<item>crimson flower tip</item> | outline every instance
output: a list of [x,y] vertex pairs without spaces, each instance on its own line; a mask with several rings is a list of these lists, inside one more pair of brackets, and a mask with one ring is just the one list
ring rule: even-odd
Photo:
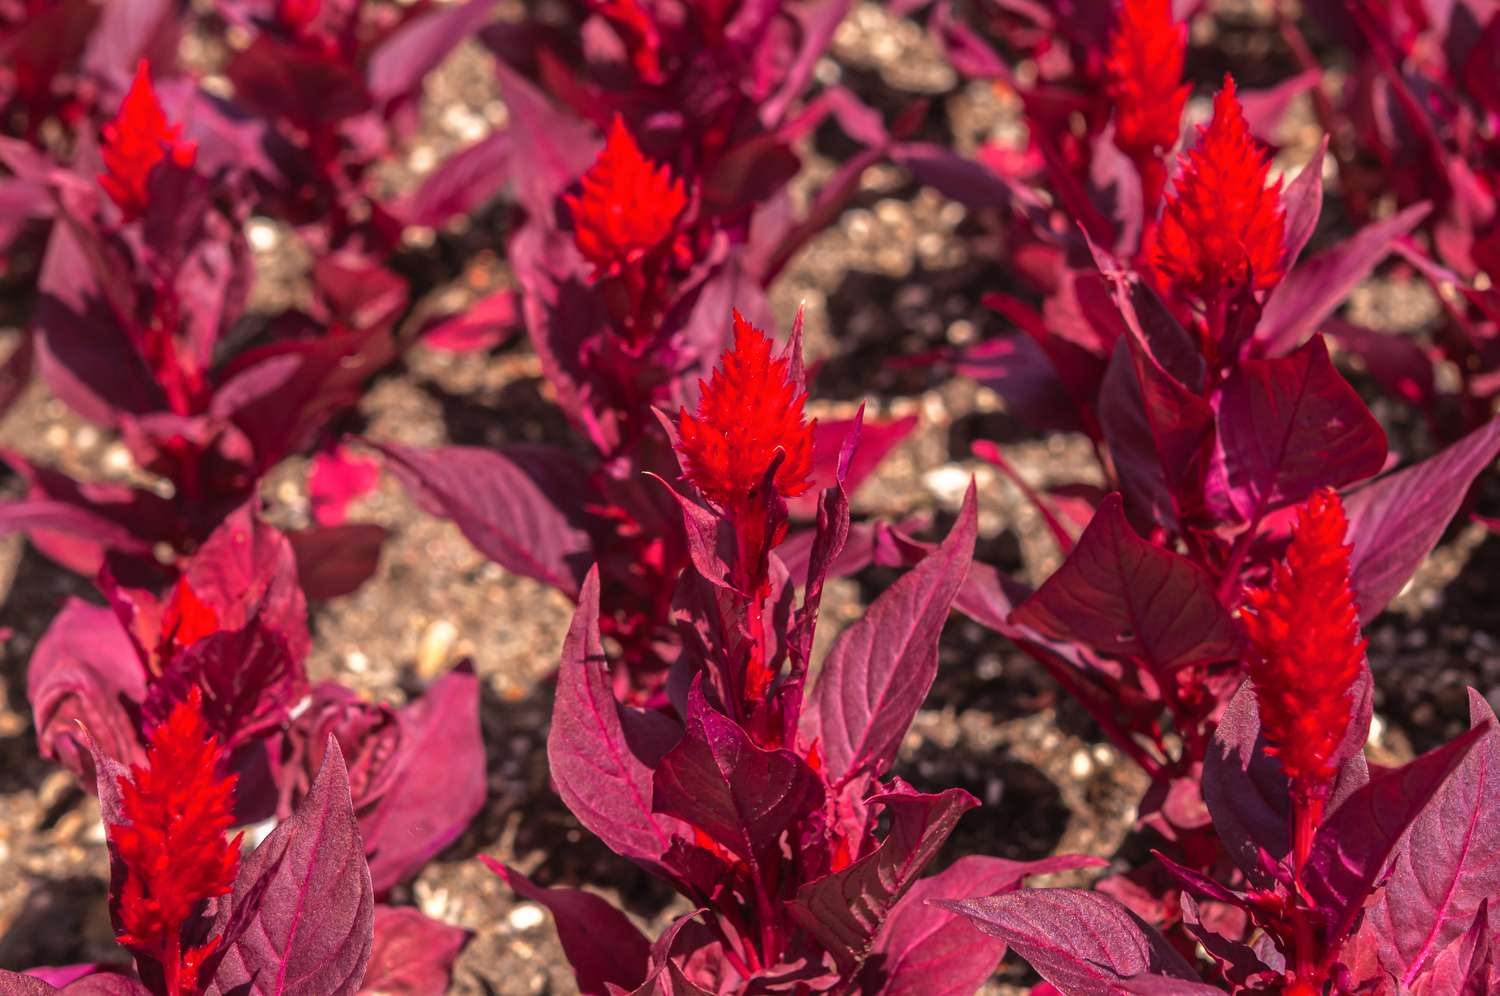
[[1191,87],[1182,82],[1187,40],[1186,26],[1173,20],[1171,0],[1123,0],[1109,43],[1106,66],[1110,96],[1115,106],[1115,144],[1132,156],[1158,156],[1177,145],[1182,114]]
[[1347,732],[1351,717],[1352,691],[1361,673],[1367,641],[1362,637],[1350,576],[1350,546],[1344,543],[1348,523],[1337,493],[1327,487],[1314,493],[1299,511],[1285,559],[1275,567],[1267,588],[1247,591],[1241,616],[1249,646],[1249,664],[1269,753],[1279,758],[1286,776],[1302,792],[1316,792],[1326,788],[1336,773],[1334,757]]
[[141,59],[136,74],[115,118],[103,126],[101,155],[105,169],[98,177],[101,186],[119,208],[127,222],[143,216],[149,202],[149,178],[155,167],[168,160],[186,169],[196,162],[197,143],[182,138],[183,126],[169,122],[151,79],[149,60]]
[[805,393],[791,379],[792,356],[773,356],[773,341],[735,311],[734,316],[734,347],[726,353],[708,383],[700,382],[701,391],[696,414],[679,409],[679,449],[685,475],[706,498],[725,511],[741,507],[759,485],[779,453],[783,454],[772,481],[782,498],[799,497],[811,488],[813,425],[804,416]]
[[604,147],[595,163],[581,178],[581,192],[564,198],[573,217],[575,245],[594,269],[595,279],[612,276],[670,243],[688,203],[682,180],[672,178],[670,169],[647,158],[618,114],[613,120]]
[[1153,265],[1163,282],[1174,286],[1181,292],[1205,301],[1246,286],[1265,291],[1279,282],[1284,269],[1285,219],[1280,197],[1281,181],[1268,185],[1270,159],[1251,134],[1231,76],[1226,74],[1224,86],[1215,97],[1212,122],[1199,128],[1198,145],[1180,157],[1180,172],[1163,210],[1151,255]]
[[146,762],[119,779],[121,822],[109,828],[109,838],[124,873],[117,909],[119,942],[161,963],[173,996],[196,993],[198,968],[219,943],[217,938],[197,946],[183,945],[183,929],[205,900],[230,893],[238,870],[239,838],[225,839],[232,822],[236,775],[222,773],[226,757],[203,717],[201,692],[194,687],[148,735]]

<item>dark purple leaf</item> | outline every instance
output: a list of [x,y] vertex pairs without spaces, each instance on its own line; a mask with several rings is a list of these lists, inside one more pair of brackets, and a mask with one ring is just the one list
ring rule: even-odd
[[652,769],[673,745],[679,729],[660,712],[645,712],[617,703],[599,635],[599,582],[597,569],[589,571],[579,598],[579,605],[563,645],[548,745],[549,772],[561,798],[583,825],[619,854],[652,866],[668,848],[673,821],[652,812]]
[[1363,624],[1377,616],[1400,591],[1439,540],[1475,478],[1492,464],[1500,447],[1500,420],[1493,420],[1436,455],[1410,467],[1386,475],[1345,495],[1344,504],[1349,521],[1348,540],[1354,548],[1351,558],[1352,579]]
[[1389,219],[1371,224],[1337,246],[1296,266],[1268,296],[1255,337],[1260,353],[1272,355],[1284,354],[1302,345],[1339,306],[1356,285],[1369,276],[1391,249],[1393,243],[1413,230],[1428,215],[1430,206],[1424,203],[1411,206]]
[[1334,938],[1343,938],[1380,878],[1403,836],[1478,740],[1493,733],[1488,727],[1477,728],[1399,768],[1381,771],[1332,810],[1318,830],[1304,874],[1305,887],[1320,909],[1328,913]]
[[84,788],[94,792],[95,764],[80,737],[80,725],[93,738],[104,755],[127,764],[145,761],[138,733],[138,708],[146,693],[146,674],[131,640],[111,610],[70,598],[38,641],[28,669],[28,696],[41,756],[58,762],[75,774]]
[[431,514],[451,519],[482,554],[511,571],[552,586],[574,598],[589,555],[590,541],[582,526],[583,470],[568,454],[550,447],[517,445],[495,450],[463,446],[427,449],[372,443],[388,460],[388,465],[419,504]]
[[306,678],[301,659],[293,654],[285,636],[257,618],[239,630],[223,630],[203,637],[174,655],[161,674],[151,683],[141,707],[142,718],[149,728],[165,721],[176,703],[185,700],[194,686],[202,692],[203,712],[209,727],[231,751],[283,725],[292,707],[305,690]]
[[544,906],[553,914],[558,936],[575,977],[581,996],[613,996],[610,985],[632,991],[646,979],[651,958],[651,944],[626,916],[599,896],[579,890],[537,887],[523,874],[482,855],[485,863],[523,898]]
[[1387,449],[1384,431],[1357,394],[1332,365],[1321,337],[1316,337],[1290,355],[1268,359],[1240,361],[1224,385],[1218,401],[1218,426],[1216,448],[1210,470],[1210,489],[1222,489],[1220,497],[1246,521],[1256,522],[1267,512],[1302,501],[1319,487],[1343,485],[1373,476],[1383,468]]
[[984,897],[1012,891],[1030,876],[1105,865],[1104,860],[1080,855],[1062,855],[1029,863],[972,855],[963,857],[939,874],[918,881],[893,908],[877,935],[861,976],[862,991],[894,996],[970,996],[988,979],[1004,954],[1005,943],[980,933],[966,918],[932,904],[928,900],[959,900]]
[[484,205],[497,195],[511,179],[510,166],[513,155],[513,136],[508,130],[493,133],[448,158],[423,180],[416,190],[390,206],[390,212],[406,224],[437,228]]
[[1294,180],[1285,187],[1282,193],[1282,201],[1285,212],[1284,231],[1286,267],[1291,268],[1314,233],[1321,213],[1323,194],[1323,165],[1329,141],[1325,135],[1317,151]]
[[[1279,762],[1266,752],[1254,688],[1247,680],[1232,696],[1222,716],[1203,760],[1202,794],[1221,844],[1252,883],[1267,889],[1273,885],[1268,865],[1283,861],[1291,851],[1288,783]],[[1359,679],[1349,729],[1334,759],[1342,764],[1328,804],[1330,812],[1370,779],[1363,748],[1368,735],[1373,684],[1367,667]]]
[[454,962],[471,935],[466,930],[430,919],[413,908],[378,905],[374,911],[372,952],[360,991],[371,996],[424,996],[448,991]]
[[816,773],[795,753],[787,749],[763,750],[753,743],[742,728],[710,706],[704,695],[700,678],[695,680],[689,694],[685,736],[657,765],[653,779],[653,809],[686,821],[741,858],[757,865],[768,850],[777,846],[784,831],[822,805],[825,793]]
[[1345,351],[1362,361],[1364,369],[1391,395],[1424,410],[1432,406],[1436,398],[1436,380],[1434,360],[1417,337],[1392,330],[1376,331],[1335,318],[1325,323],[1324,333]]
[[318,526],[285,534],[294,552],[300,585],[307,599],[319,601],[340,597],[354,592],[378,570],[382,547],[389,534],[383,527],[368,523],[350,523],[336,526]]
[[1162,673],[1191,665],[1232,659],[1239,653],[1239,637],[1231,618],[1217,598],[1211,578],[1191,560],[1139,538],[1125,520],[1119,494],[1107,496],[1066,561],[1013,615],[1011,620],[1055,639],[1079,642],[1098,652],[1140,658]]
[[217,913],[215,928],[225,938],[205,991],[208,996],[340,996],[355,992],[364,976],[372,949],[373,891],[357,823],[352,808],[344,762],[336,745],[331,745],[311,792],[289,819],[280,823],[252,854],[243,859],[233,892]]
[[940,547],[878,597],[862,619],[846,628],[830,652],[812,694],[811,708],[805,713],[809,736],[820,738],[829,779],[845,779],[865,769],[878,775],[888,767],[937,673],[938,641],[952,603],[969,569],[977,531],[977,499],[971,482],[959,518]]
[[[105,970],[101,971],[99,966],[79,966],[87,971],[82,977],[73,976],[73,981],[65,982],[61,977],[49,981],[38,976],[44,972],[63,973],[63,969],[38,969],[23,975],[0,969],[0,993],[4,996],[53,996],[58,993],[67,996],[152,996],[151,990],[135,979]],[[62,983],[59,987],[54,982]]]
[[1484,899],[1468,929],[1436,955],[1429,969],[1416,979],[1409,991],[1415,996],[1492,996],[1500,979],[1496,964],[1496,937],[1489,913],[1489,899]]
[[460,41],[480,29],[498,0],[469,0],[464,4],[436,8],[421,16],[409,20],[387,38],[371,53],[366,68],[366,84],[373,99],[382,104],[414,95],[420,88],[423,80]]
[[1156,975],[1184,981],[1198,981],[1191,968],[1163,937],[1118,902],[1102,893],[1073,889],[1031,889],[988,898],[938,904],[968,917],[981,931],[1004,941],[1029,962],[1035,970],[1067,996],[1114,996],[1124,990],[1123,983],[1135,976]]
[[1489,728],[1430,802],[1412,822],[1410,833],[1400,846],[1391,875],[1366,917],[1380,943],[1381,963],[1408,987],[1426,970],[1434,957],[1467,930],[1484,900],[1500,894],[1500,760],[1500,732],[1492,709],[1481,695],[1469,689],[1471,726]]
[[462,312],[427,327],[420,333],[421,342],[429,348],[450,352],[463,353],[491,349],[507,342],[520,331],[521,323],[516,293],[507,289],[480,298]]
[[964,790],[955,788],[933,795],[910,792],[890,792],[869,798],[868,804],[885,807],[891,818],[889,834],[875,850],[844,869],[801,886],[789,908],[793,918],[832,954],[842,972],[848,973],[862,963],[884,921],[950,835],[960,816],[980,803]]
[[602,143],[591,126],[577,118],[558,112],[535,85],[501,61],[495,65],[502,98],[510,114],[514,160],[511,174],[517,186],[517,199],[530,215],[544,223],[550,221],[557,196],[593,162]]
[[460,835],[483,806],[486,790],[486,765],[479,718],[479,683],[467,662],[439,678],[422,697],[399,712],[400,746],[383,793],[370,811],[361,814],[359,822],[369,862],[369,871],[376,894],[382,894],[420,869],[431,858]]
[[190,559],[183,575],[197,597],[215,611],[221,629],[242,629],[255,619],[285,637],[290,652],[299,663],[305,659],[310,648],[305,597],[299,584],[295,553],[287,538],[272,526],[260,519],[249,503],[229,515]]

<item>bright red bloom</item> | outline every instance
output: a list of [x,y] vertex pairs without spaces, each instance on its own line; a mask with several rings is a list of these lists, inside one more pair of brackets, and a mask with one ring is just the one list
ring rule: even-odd
[[593,266],[595,279],[616,275],[629,264],[637,263],[669,243],[688,204],[682,181],[673,179],[667,166],[658,165],[645,156],[620,117],[614,117],[604,148],[595,164],[581,177],[582,193],[564,198],[573,216],[575,244]]
[[123,822],[109,828],[114,854],[125,873],[117,908],[119,942],[161,964],[169,996],[191,996],[198,991],[197,972],[204,958],[216,948],[219,938],[183,950],[183,928],[205,900],[230,893],[238,868],[240,836],[228,841],[224,835],[232,824],[233,798],[237,776],[221,774],[226,756],[203,720],[201,693],[195,687],[149,735],[146,766],[133,766],[131,776],[119,778]]
[[1360,674],[1367,642],[1362,638],[1350,580],[1350,548],[1344,541],[1348,525],[1338,495],[1327,487],[1313,494],[1299,512],[1285,560],[1275,567],[1269,587],[1246,592],[1242,618],[1250,646],[1249,663],[1269,752],[1279,757],[1287,777],[1303,792],[1316,793],[1337,773],[1331,758],[1346,735],[1352,712],[1352,689]]
[[762,480],[780,448],[786,455],[774,478],[775,488],[784,499],[802,495],[811,487],[813,423],[806,421],[803,408],[806,397],[791,380],[791,355],[772,356],[773,341],[734,312],[734,348],[725,353],[709,384],[700,381],[700,397],[696,416],[680,410],[680,451],[685,474],[705,497],[726,511],[741,508]]
[[219,631],[221,627],[218,615],[214,608],[201,600],[183,575],[179,579],[162,611],[161,630],[156,657],[158,668],[164,668],[176,653]]
[[1115,29],[1110,38],[1107,60],[1108,92],[1115,106],[1115,144],[1133,158],[1159,157],[1175,146],[1179,137],[1182,113],[1191,87],[1182,82],[1187,40],[1187,26],[1173,21],[1171,0],[1122,0]]
[[169,123],[151,81],[149,60],[141,59],[137,73],[115,119],[104,126],[101,153],[105,169],[99,176],[100,185],[117,205],[127,221],[140,217],[148,205],[148,183],[151,172],[167,158],[181,167],[190,167],[196,160],[196,143],[182,139],[182,125]]
[[1179,291],[1206,301],[1253,283],[1255,290],[1269,289],[1281,279],[1284,262],[1284,213],[1280,199],[1280,180],[1268,187],[1269,159],[1251,135],[1231,77],[1226,75],[1223,89],[1214,98],[1214,117],[1208,126],[1199,128],[1199,145],[1180,158],[1180,170],[1157,230],[1151,261],[1164,282],[1175,285]]
[[322,0],[279,0],[277,7],[277,18],[285,29],[294,35],[302,35],[311,28],[321,12]]

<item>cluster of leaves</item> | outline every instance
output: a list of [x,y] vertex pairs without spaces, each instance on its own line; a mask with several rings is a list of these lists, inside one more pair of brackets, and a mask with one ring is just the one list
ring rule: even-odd
[[[103,604],[70,599],[34,647],[27,683],[41,753],[67,767],[102,801],[115,870],[111,909],[118,938],[137,956],[137,982],[92,965],[51,971],[49,981],[80,991],[147,991],[174,995],[243,990],[325,993],[441,990],[467,934],[401,907],[374,906],[458,836],[482,807],[486,789],[477,679],[464,663],[401,709],[370,702],[334,682],[308,682],[308,601],[349,593],[375,570],[384,530],[343,520],[346,502],[374,485],[374,466],[337,448],[330,425],[398,353],[397,327],[409,308],[408,282],[386,267],[412,217],[410,204],[381,201],[369,174],[414,132],[424,76],[492,14],[493,0],[459,5],[227,1],[198,11],[158,0],[62,1],[9,4],[0,9],[0,43],[4,48],[0,245],[28,327],[4,369],[0,406],[9,407],[34,374],[78,416],[117,434],[131,458],[133,484],[86,482],[5,452],[25,495],[0,505],[0,530],[23,533],[56,563],[94,579]],[[245,228],[253,215],[291,226],[313,253],[310,299],[277,315],[252,315],[246,307],[255,273]],[[316,448],[309,483],[316,525],[284,534],[260,518],[258,485],[278,463]],[[222,67],[232,98],[178,70],[179,43],[191,33],[227,29],[239,40]],[[223,830],[274,820],[277,828],[240,864]],[[462,211],[428,208],[422,223],[437,224]]]
[[[1012,946],[1062,993],[1486,992],[1500,984],[1492,940],[1495,715],[1474,695],[1470,732],[1398,769],[1365,761],[1373,688],[1360,630],[1401,591],[1500,450],[1490,371],[1500,313],[1491,282],[1493,81],[1500,22],[1467,1],[1376,15],[1374,4],[1309,5],[1364,61],[1336,106],[1316,65],[1271,91],[1245,92],[1224,75],[1205,125],[1188,129],[1188,26],[1170,0],[978,3],[979,29],[943,1],[895,0],[897,14],[920,12],[957,69],[1020,97],[1029,145],[959,153],[912,139],[925,108],[886,121],[847,90],[813,76],[850,0],[593,0],[532,5],[492,22],[495,0],[398,5],[352,0],[221,0],[200,16],[161,1],[0,3],[1,239],[9,274],[34,284],[31,328],[0,374],[0,407],[35,373],[78,415],[120,434],[142,482],[91,484],[4,453],[27,494],[0,506],[0,525],[97,584],[103,603],[68,602],[35,648],[27,682],[41,749],[99,796],[112,859],[111,918],[135,974],[89,964],[0,978],[18,992],[437,992],[466,935],[380,901],[458,836],[485,800],[477,679],[463,664],[399,711],[307,677],[307,601],[348,593],[373,571],[383,532],[344,520],[347,499],[373,487],[377,466],[340,448],[330,426],[398,354],[411,288],[388,265],[408,226],[436,227],[507,193],[507,258],[517,281],[427,335],[445,349],[491,348],[523,325],[575,444],[420,448],[368,442],[412,494],[502,567],[563,591],[578,607],[563,646],[547,750],[554,787],[583,826],[693,905],[653,940],[600,897],[492,866],[515,892],[550,909],[583,993],[973,992]],[[1023,487],[1064,559],[1035,591],[973,558],[979,515],[974,487],[940,543],[850,517],[850,493],[915,421],[809,420],[800,314],[781,349],[768,334],[767,287],[852,196],[865,168],[887,158],[964,205],[1008,247],[1012,283],[986,300],[1016,331],[945,355],[1039,431],[1082,433],[1099,458],[1096,476],[1042,495],[1020,480],[997,444],[975,450]],[[892,773],[898,751],[937,673],[939,635],[955,607],[1038,661],[1152,782],[1138,812],[1157,858],[1080,890],[1022,888],[1026,877],[1105,865],[1077,855],[1020,863],[972,854],[923,877],[974,798],[960,788],[923,793]],[[393,201],[371,179],[415,128],[423,76],[471,35],[492,51],[509,122]],[[1448,322],[1434,352],[1337,317],[1348,294],[1394,253],[1441,288]],[[247,315],[252,214],[292,226],[314,253],[311,303],[268,318]],[[1333,362],[1330,344],[1362,358],[1375,380],[1428,411],[1447,448],[1398,470],[1381,426]],[[814,681],[812,651],[825,582],[873,563],[908,569],[834,640]],[[268,471],[311,449],[314,527],[284,534],[260,519],[255,495]],[[1297,177],[1273,182],[1265,140],[1300,93],[1311,94],[1329,136]],[[177,45],[197,15],[239,37],[223,67],[232,98],[175,73]],[[858,147],[805,208],[791,194],[800,140],[831,118]],[[1307,255],[1323,212],[1325,158],[1336,163],[1355,232]],[[1389,173],[1400,210],[1379,210],[1364,162]],[[1436,395],[1439,359],[1463,369],[1457,407]],[[229,828],[275,819],[275,829],[248,855]],[[1282,21],[1288,45],[1308,53],[1295,22]]]
[[[656,480],[678,473],[667,436],[653,411],[688,404],[725,347],[731,307],[766,326],[765,290],[800,246],[832,220],[856,188],[857,179],[920,117],[920,106],[890,128],[848,91],[832,85],[804,102],[814,68],[849,2],[641,2],[566,4],[575,19],[559,26],[554,11],[537,8],[535,19],[495,24],[484,35],[497,56],[510,124],[428,183],[435,201],[468,196],[476,170],[513,177],[518,217],[505,247],[520,287],[483,303],[497,314],[520,313],[560,409],[581,437],[579,448],[514,443],[493,448],[379,449],[424,508],[453,520],[481,552],[506,568],[556,588],[576,600],[590,564],[600,571],[602,632],[622,645],[621,690],[659,705],[667,667],[678,651],[671,608],[677,577],[690,558],[670,495]],[[831,115],[863,149],[844,164],[807,209],[798,214],[787,185],[801,165],[792,145]],[[867,456],[848,483],[852,487],[915,423],[909,419],[869,425]],[[812,457],[819,483],[829,484],[847,421],[818,426]]]

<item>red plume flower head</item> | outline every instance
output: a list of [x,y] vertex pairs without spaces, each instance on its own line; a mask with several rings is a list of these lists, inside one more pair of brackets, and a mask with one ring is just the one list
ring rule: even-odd
[[1191,87],[1182,82],[1187,40],[1186,25],[1173,21],[1171,0],[1123,0],[1115,28],[1110,37],[1107,59],[1108,91],[1115,107],[1115,144],[1132,157],[1158,157],[1176,145],[1179,136],[1182,113]]
[[151,80],[149,60],[141,59],[136,75],[115,119],[104,125],[102,155],[105,171],[98,176],[100,184],[128,221],[138,218],[145,212],[148,202],[148,184],[151,173],[160,164],[168,159],[182,167],[191,167],[196,159],[197,144],[182,138],[182,125],[169,123]]
[[582,193],[564,198],[574,219],[574,240],[581,253],[593,266],[595,279],[618,274],[627,265],[636,263],[671,242],[688,202],[681,179],[673,179],[667,166],[657,164],[646,157],[620,117],[614,117],[602,153],[581,179]]
[[125,871],[117,908],[119,942],[161,963],[170,996],[189,996],[197,992],[197,972],[204,958],[215,949],[218,939],[183,950],[183,928],[205,900],[230,893],[238,868],[240,838],[225,839],[231,825],[236,776],[223,774],[225,754],[209,730],[202,713],[201,694],[195,687],[148,736],[146,766],[134,766],[130,776],[119,778],[123,822],[109,828],[116,858]]
[[1268,187],[1269,159],[1252,138],[1231,77],[1225,76],[1224,88],[1215,96],[1212,123],[1199,129],[1199,145],[1180,158],[1180,172],[1161,217],[1151,262],[1164,283],[1174,285],[1179,292],[1205,300],[1251,285],[1257,290],[1271,289],[1282,276],[1285,250],[1284,213],[1280,199],[1280,180]]
[[760,484],[780,449],[786,454],[773,479],[776,490],[784,499],[799,496],[811,488],[813,423],[807,421],[804,414],[805,395],[792,380],[790,354],[772,356],[773,341],[734,312],[734,342],[707,384],[700,381],[700,398],[696,415],[680,410],[680,451],[685,474],[703,495],[725,511],[741,508]]
[[1249,644],[1249,663],[1269,752],[1279,757],[1287,778],[1304,791],[1316,791],[1328,784],[1337,772],[1333,757],[1346,734],[1351,717],[1352,690],[1361,672],[1367,642],[1362,638],[1350,578],[1350,547],[1344,543],[1348,523],[1336,492],[1326,488],[1314,493],[1300,510],[1285,560],[1275,567],[1268,588],[1247,591],[1242,617]]

